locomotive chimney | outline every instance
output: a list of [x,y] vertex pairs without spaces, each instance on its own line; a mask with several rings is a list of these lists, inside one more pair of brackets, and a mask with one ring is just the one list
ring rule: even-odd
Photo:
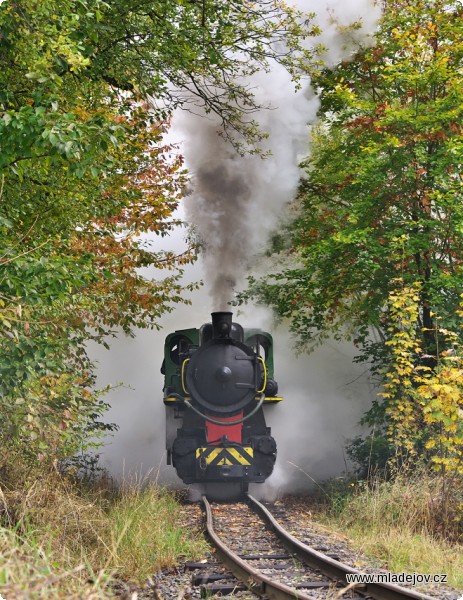
[[212,319],[213,337],[214,339],[221,338],[229,338],[231,333],[232,325],[232,312],[211,312]]

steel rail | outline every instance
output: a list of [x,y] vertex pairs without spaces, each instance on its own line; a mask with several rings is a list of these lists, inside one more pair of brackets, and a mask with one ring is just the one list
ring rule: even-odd
[[274,581],[254,568],[229,548],[214,531],[213,522],[212,510],[208,501],[205,496],[201,496],[206,512],[206,529],[209,537],[216,548],[221,559],[235,576],[243,582],[250,591],[260,596],[265,596],[277,600],[293,600],[296,598],[299,600],[313,600],[313,597],[305,594],[299,590],[295,590],[279,582]]
[[[265,521],[273,530],[285,546],[291,553],[296,554],[301,561],[313,568],[318,569],[328,576],[348,585],[346,577],[347,574],[362,574],[360,571],[321,553],[298,540],[282,527],[266,507],[247,493],[247,499],[250,506],[263,517]],[[364,583],[352,588],[361,595],[370,596],[376,600],[437,600],[434,597],[390,583]]]

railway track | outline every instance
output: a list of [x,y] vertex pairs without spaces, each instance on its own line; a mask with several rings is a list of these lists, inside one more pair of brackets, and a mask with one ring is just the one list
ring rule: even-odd
[[223,575],[203,589],[205,594],[220,592],[225,593],[233,586],[238,590],[246,588],[257,595],[278,600],[293,599],[303,600],[342,599],[359,600],[367,598],[375,600],[436,600],[434,597],[392,584],[368,583],[354,586],[347,583],[347,574],[358,574],[359,571],[301,542],[282,527],[264,505],[248,495],[245,503],[211,505],[203,495],[203,503],[206,514],[206,531],[222,561],[230,571],[241,583],[223,584],[219,581],[224,579]]

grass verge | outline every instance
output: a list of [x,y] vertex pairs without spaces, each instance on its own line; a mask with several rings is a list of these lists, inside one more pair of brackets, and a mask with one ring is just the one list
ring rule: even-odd
[[83,488],[53,470],[46,473],[42,472],[28,473],[26,478],[11,477],[0,480],[0,595],[9,600],[18,598],[39,599],[67,599],[94,600],[113,597],[112,584],[118,580],[140,584],[159,569],[176,564],[181,559],[195,559],[204,557],[206,543],[199,533],[182,527],[179,518],[180,506],[174,494],[152,483],[125,485],[117,489],[107,486],[103,488],[89,487]]
[[[343,489],[327,490],[327,500],[316,516],[321,523],[348,536],[356,548],[365,554],[380,559],[386,568],[394,572],[421,573],[446,573],[451,586],[463,589],[463,543],[457,534],[461,525],[462,512],[458,502],[458,492],[456,487],[450,510],[442,506],[442,484],[440,478],[422,473],[410,479],[399,477],[392,481],[375,481],[368,484],[364,482],[348,485]],[[451,518],[454,522],[445,522]]]
[[140,487],[136,485],[124,486],[116,500],[112,502],[108,512],[108,517],[111,522],[111,546],[114,550],[109,566],[125,579],[133,579],[135,575],[138,580],[148,578],[154,570],[175,564],[180,559],[193,559],[204,555],[208,548],[201,533],[181,526],[178,519],[179,511],[178,502],[174,494],[153,484]]

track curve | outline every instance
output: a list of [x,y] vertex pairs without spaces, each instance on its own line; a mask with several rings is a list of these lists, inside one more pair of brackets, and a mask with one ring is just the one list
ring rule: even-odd
[[[323,554],[301,542],[282,527],[264,505],[248,494],[247,498],[250,504],[263,518],[276,534],[288,550],[296,555],[305,563],[320,570],[328,576],[334,579],[342,581],[347,585],[346,574],[360,574],[360,571],[343,563]],[[382,583],[363,584],[364,588],[357,591],[364,596],[369,596],[377,600],[435,600],[435,598],[422,593],[392,584]]]
[[[346,575],[351,574],[360,574],[360,571],[330,557],[306,545],[292,535],[282,527],[266,507],[248,494],[246,500],[251,509],[260,516],[265,523],[275,534],[291,556],[291,560],[299,560],[315,572],[322,573],[333,581],[333,585],[339,582],[361,596],[378,600],[436,600],[436,598],[410,589],[387,583],[366,583],[353,587],[348,585]],[[221,559],[235,576],[243,582],[249,590],[258,595],[278,600],[288,599],[313,600],[314,596],[308,594],[302,590],[279,581],[251,565],[250,561],[241,556],[227,545],[214,529],[213,511],[207,499],[204,495],[202,499],[206,514],[206,530]]]
[[296,591],[285,585],[273,580],[251,566],[248,561],[244,560],[236,553],[224,543],[214,530],[212,510],[208,501],[204,495],[202,498],[206,513],[206,529],[209,537],[219,553],[221,559],[235,576],[243,582],[248,588],[252,592],[260,596],[265,596],[278,600],[299,598],[301,600],[313,600],[310,596]]

